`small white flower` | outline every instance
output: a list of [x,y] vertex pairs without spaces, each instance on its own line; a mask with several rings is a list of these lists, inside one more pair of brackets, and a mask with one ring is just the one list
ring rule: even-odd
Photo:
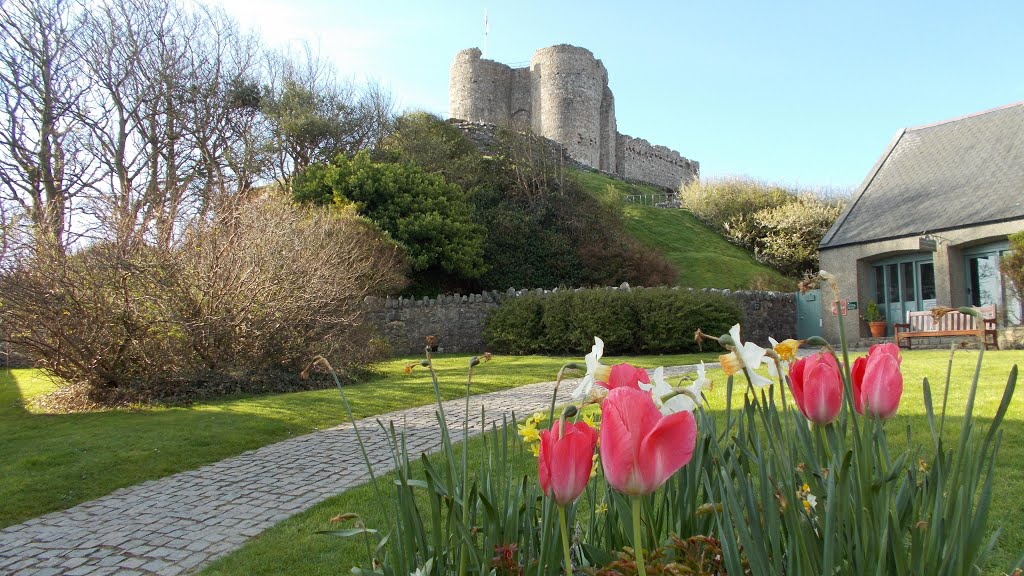
[[432,568],[433,558],[429,558],[423,566],[418,569],[409,575],[411,576],[426,576],[430,574]]
[[712,384],[711,379],[706,376],[706,370],[705,365],[702,360],[697,370],[697,374],[698,376],[694,383],[694,385],[700,384],[700,390],[703,390],[705,388],[711,388]]
[[592,392],[596,381],[607,381],[610,367],[601,364],[600,359],[603,354],[604,343],[600,338],[594,337],[595,342],[590,353],[585,356],[585,360],[587,367],[587,372],[580,383],[574,390],[571,395],[573,402],[577,403],[594,399]]
[[729,333],[734,345],[734,351],[719,357],[723,370],[729,375],[738,374],[745,366],[753,387],[763,387],[772,384],[772,380],[755,372],[764,361],[766,350],[751,342],[741,342],[740,333],[740,325],[736,324],[730,329]]
[[704,375],[703,361],[698,371],[698,379],[692,384],[684,389],[687,393],[679,393],[664,379],[664,367],[656,368],[651,377],[652,384],[639,383],[641,389],[652,393],[653,400],[663,414],[668,415],[684,411],[691,412],[695,410],[697,402],[695,399],[700,399],[703,387],[711,382]]
[[815,494],[807,494],[805,498],[804,503],[805,508],[809,511],[815,509],[817,501]]

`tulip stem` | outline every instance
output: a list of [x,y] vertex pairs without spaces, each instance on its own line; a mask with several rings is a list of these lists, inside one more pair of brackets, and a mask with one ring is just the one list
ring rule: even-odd
[[564,554],[565,570],[566,575],[570,576],[573,574],[568,533],[568,527],[564,505],[558,505],[559,517],[560,518],[562,542]]
[[634,542],[634,547],[636,560],[637,572],[638,576],[646,576],[642,544],[641,513],[642,502],[640,496],[632,496],[632,507]]

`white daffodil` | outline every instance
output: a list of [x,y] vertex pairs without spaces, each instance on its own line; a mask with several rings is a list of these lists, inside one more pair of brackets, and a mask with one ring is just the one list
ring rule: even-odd
[[[777,365],[773,358],[769,358],[766,362],[768,368],[769,376],[774,379],[780,378],[779,368],[781,368],[783,374],[789,373],[788,372],[789,363],[785,360],[780,359]],[[772,337],[768,338],[773,350],[780,344]]]
[[702,360],[697,370],[697,374],[698,376],[694,383],[694,387],[699,384],[701,392],[705,388],[711,389],[712,383],[711,379],[706,376],[706,370],[705,365]]
[[720,357],[721,365],[726,374],[732,376],[746,368],[752,385],[756,387],[763,387],[771,384],[772,380],[756,372],[764,360],[766,350],[751,342],[741,342],[740,335],[740,325],[736,324],[730,329],[729,334],[734,345],[733,351]]
[[411,576],[426,576],[430,574],[432,569],[433,558],[427,560],[425,564],[409,575]]
[[703,387],[710,382],[704,375],[704,367],[702,363],[698,371],[699,378],[692,384],[684,388],[685,392],[681,393],[675,389],[665,380],[663,367],[656,368],[652,375],[650,384],[640,383],[639,387],[643,390],[651,392],[654,402],[665,416],[684,411],[693,413],[700,398]]
[[610,367],[601,364],[600,359],[603,353],[604,343],[600,338],[594,337],[595,342],[590,353],[585,356],[585,360],[587,367],[587,372],[580,383],[574,390],[571,395],[573,402],[579,403],[588,400],[592,400],[592,394],[595,382],[600,381],[607,382],[610,374]]

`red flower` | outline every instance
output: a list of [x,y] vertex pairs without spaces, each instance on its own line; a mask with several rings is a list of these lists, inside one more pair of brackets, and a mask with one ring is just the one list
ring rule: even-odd
[[611,390],[621,387],[628,387],[633,389],[640,390],[640,383],[650,384],[650,378],[645,369],[635,367],[627,363],[621,363],[610,367],[610,372],[607,382],[598,382],[609,390]]
[[685,411],[664,417],[649,394],[631,387],[621,386],[610,391],[602,406],[602,415],[600,451],[605,475],[610,485],[626,495],[642,495],[654,492],[674,473],[691,460],[695,447],[697,431],[694,416]]
[[866,357],[856,358],[851,373],[855,408],[858,413],[873,415],[884,419],[893,416],[898,408],[903,389],[903,379],[900,369],[901,359],[899,349],[894,343],[872,345]]
[[837,362],[831,354],[819,353],[797,360],[791,365],[789,374],[792,392],[798,407],[807,419],[818,424],[827,424],[833,422],[839,415],[842,403],[843,383]]
[[540,444],[538,462],[538,474],[541,487],[545,494],[552,497],[561,507],[574,501],[582,492],[590,477],[595,446],[597,442],[597,432],[584,422],[565,423],[561,435],[559,431],[560,423],[556,422],[551,430],[540,431]]

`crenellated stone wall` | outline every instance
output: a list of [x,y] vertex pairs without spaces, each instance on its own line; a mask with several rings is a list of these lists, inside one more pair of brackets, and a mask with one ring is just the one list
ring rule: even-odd
[[[495,291],[469,295],[440,295],[434,298],[382,298],[368,297],[365,302],[366,319],[390,344],[394,355],[416,354],[423,351],[425,337],[433,335],[439,337],[439,351],[455,353],[481,353],[486,350],[482,335],[487,316],[507,299],[533,293],[543,295],[555,292],[550,290],[518,290],[510,289],[506,292]],[[796,337],[796,302],[794,293],[741,291],[703,289],[702,292],[720,293],[734,300],[743,312],[743,338],[765,345],[769,335],[780,340]],[[626,286],[608,289],[631,289]]]
[[644,140],[621,135],[617,130],[614,96],[608,84],[608,74],[602,62],[587,49],[563,44],[536,50],[528,68],[515,68],[484,58],[478,48],[459,51],[450,70],[449,113],[451,118],[528,130],[561,144],[570,157],[584,166],[675,190],[681,185],[699,178],[699,164],[663,146],[655,146]]
[[666,147],[653,145],[644,139],[620,135],[623,164],[622,175],[635,179],[640,179],[659,186],[676,189],[681,185],[687,185],[699,177],[699,167],[697,163],[682,156],[677,152]]

